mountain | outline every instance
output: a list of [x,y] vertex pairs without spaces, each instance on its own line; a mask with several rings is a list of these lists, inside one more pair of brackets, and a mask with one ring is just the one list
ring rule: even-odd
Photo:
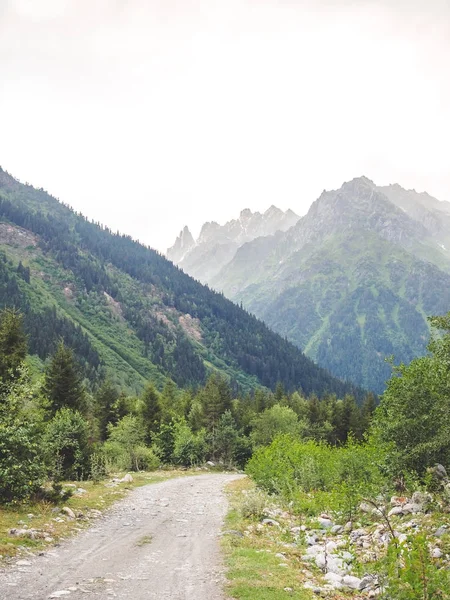
[[379,188],[365,176],[346,183],[338,190],[323,192],[304,217],[288,230],[242,244],[228,263],[206,282],[245,307],[303,350],[309,356],[336,375],[379,393],[383,391],[386,378],[390,376],[390,367],[384,360],[392,354],[396,361],[408,362],[414,357],[424,353],[429,334],[427,315],[446,313],[450,308],[450,204],[396,185]]
[[261,236],[269,236],[278,231],[285,231],[297,222],[300,217],[290,210],[284,212],[273,205],[263,213],[253,212],[249,209],[242,210],[238,219],[231,220],[222,226],[215,222],[208,222],[203,225],[198,239],[195,241],[187,226],[183,229],[172,247],[167,250],[167,258],[179,266],[186,272],[205,284],[220,271],[233,257],[240,246]]
[[41,364],[54,349],[60,337],[74,349],[87,378],[97,380],[106,373],[124,389],[139,392],[147,379],[152,379],[160,389],[169,378],[181,386],[194,386],[203,383],[210,372],[225,374],[233,384],[247,390],[263,385],[273,389],[280,380],[288,391],[299,387],[307,394],[314,392],[321,395],[328,391],[340,395],[359,390],[334,378],[303,355],[295,346],[271,331],[259,320],[217,293],[195,281],[154,250],[138,243],[126,235],[116,234],[70,209],[43,190],[24,185],[0,168],[0,306],[16,306],[25,314],[25,326],[34,360]]

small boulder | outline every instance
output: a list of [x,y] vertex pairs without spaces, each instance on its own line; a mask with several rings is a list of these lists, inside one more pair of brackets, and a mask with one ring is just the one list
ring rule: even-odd
[[406,504],[402,507],[402,510],[403,514],[414,514],[421,513],[425,510],[424,509],[423,505],[411,502]]
[[435,531],[434,535],[437,537],[441,537],[447,533],[448,531],[448,529],[446,525],[442,525]]
[[390,511],[389,510],[388,517],[397,516],[403,515],[403,506],[394,506]]
[[330,518],[319,517],[318,520],[319,526],[323,529],[333,528],[333,523]]
[[266,518],[261,521],[261,522],[263,525],[274,526],[279,528],[281,527],[279,522],[273,519]]
[[342,580],[342,583],[346,586],[350,588],[355,590],[359,590],[360,588],[361,583],[361,579],[357,577],[349,575],[345,575]]
[[120,481],[120,482],[125,483],[131,483],[133,482],[133,478],[131,474],[127,473]]
[[337,573],[329,572],[325,574],[324,578],[327,582],[332,583],[341,583],[343,579],[343,577]]
[[65,514],[71,519],[76,519],[76,515],[75,514],[69,507],[66,506],[62,508],[61,512]]

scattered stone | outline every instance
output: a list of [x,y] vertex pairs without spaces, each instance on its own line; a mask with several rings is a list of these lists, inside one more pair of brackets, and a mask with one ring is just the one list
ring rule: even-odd
[[67,515],[70,519],[76,519],[76,515],[75,514],[69,507],[66,506],[62,508],[61,511],[62,512]]
[[435,479],[442,480],[440,481],[445,480],[448,478],[447,473],[445,467],[441,464],[435,464],[434,466],[426,470],[437,478]]
[[322,517],[318,517],[318,522],[321,528],[324,529],[332,528],[333,527],[333,523],[331,519]]
[[399,506],[393,506],[395,507],[391,509],[388,514],[388,517],[397,516],[403,515],[403,505]]
[[377,586],[378,584],[378,580],[376,576],[370,575],[366,575],[361,579],[360,583],[359,590],[363,591],[364,590],[369,590]]
[[435,547],[437,548],[433,548],[431,552],[431,556],[434,558],[441,558],[442,556],[442,552],[439,548]]
[[261,522],[263,525],[274,526],[280,528],[281,526],[279,522],[272,519],[266,518],[261,521]]
[[345,575],[342,580],[342,583],[346,586],[352,589],[359,590],[360,588],[361,583],[361,579],[357,577],[349,575]]
[[446,525],[441,525],[436,531],[434,535],[437,537],[441,537],[447,533],[448,531],[448,529]]
[[210,467],[214,467],[216,466],[214,462],[212,461],[208,461],[207,460],[206,465]]
[[133,478],[131,474],[127,473],[120,481],[122,483],[131,483],[133,482]]
[[242,532],[235,530],[229,530],[222,532],[222,536],[226,535],[230,535],[242,538],[244,537],[244,534]]
[[327,582],[332,583],[342,583],[343,577],[337,573],[329,572],[325,574],[324,578]]
[[60,591],[53,592],[49,597],[51,599],[58,598],[69,595],[72,593],[68,590],[58,590]]
[[407,514],[415,514],[423,512],[424,508],[423,505],[411,502],[406,504],[402,507],[402,513],[406,515]]
[[16,562],[16,566],[25,567],[32,566],[32,563],[30,561],[26,560],[20,560]]
[[331,533],[334,535],[336,535],[340,534],[344,531],[344,527],[341,525],[334,525],[331,529]]

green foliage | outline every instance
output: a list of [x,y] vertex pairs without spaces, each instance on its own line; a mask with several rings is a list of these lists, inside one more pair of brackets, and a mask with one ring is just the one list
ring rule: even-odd
[[142,395],[141,414],[145,431],[145,440],[147,444],[151,444],[152,436],[159,428],[161,423],[162,415],[161,401],[160,400],[159,395],[152,383],[148,383]]
[[107,437],[108,427],[109,424],[115,424],[119,417],[119,408],[117,404],[120,396],[116,387],[108,378],[102,385],[95,395],[95,415],[98,420],[98,424],[100,435],[100,440],[105,441]]
[[[27,499],[38,490],[45,477],[45,467],[42,456],[43,448],[40,418],[42,414],[33,402],[39,394],[39,383],[32,384],[23,363],[25,356],[23,348],[25,341],[21,329],[21,318],[16,312],[7,310],[0,314],[0,360],[3,378],[0,393],[0,503]],[[3,354],[10,351],[11,355]]]
[[397,600],[442,600],[450,598],[450,574],[448,570],[438,565],[436,560],[431,557],[429,542],[425,534],[410,535],[405,542],[391,541],[389,545],[386,557],[382,563],[381,571],[384,581],[385,590],[381,597],[387,600],[393,598]]
[[87,422],[78,411],[67,408],[61,408],[54,416],[47,426],[44,437],[44,441],[46,460],[49,467],[51,476],[57,481],[71,479],[83,479],[89,476],[90,465],[89,426]]
[[268,446],[257,449],[247,464],[246,471],[256,482],[261,487],[271,493],[277,493],[294,503],[303,502],[308,493],[326,492],[320,496],[323,508],[330,508],[349,517],[364,497],[370,497],[384,491],[387,483],[382,471],[383,453],[379,448],[367,443],[358,443],[351,440],[344,446],[339,448],[312,441],[299,441],[286,434],[277,438]]
[[390,456],[390,464],[393,474],[397,476],[413,471],[420,475],[424,475],[427,468],[437,463],[450,464],[450,424],[448,418],[450,407],[450,335],[448,327],[450,314],[445,317],[431,320],[439,327],[445,327],[446,332],[441,338],[435,337],[430,344],[431,355],[413,360],[408,366],[402,365],[395,368],[375,417],[374,432],[380,443],[390,444],[393,450]]
[[231,411],[227,410],[220,417],[217,428],[213,431],[213,451],[212,458],[220,461],[227,466],[230,467],[235,463],[236,453],[239,441],[239,433],[234,419],[233,418]]
[[45,477],[45,467],[42,460],[42,443],[38,432],[35,426],[26,423],[8,422],[0,420],[0,503],[26,499],[37,492]]
[[194,434],[184,419],[174,424],[174,436],[173,459],[174,463],[180,465],[188,467],[197,465],[205,460],[206,448],[206,432],[202,429]]
[[0,316],[0,385],[6,385],[19,375],[20,369],[25,358],[27,349],[25,336],[22,328],[23,319],[21,314],[13,309],[5,309]]
[[109,436],[107,441],[104,445],[103,451],[108,464],[109,470],[151,470],[157,468],[160,462],[154,451],[152,449],[145,446],[145,432],[141,421],[138,417],[131,415],[124,416],[116,425],[109,424],[108,428]]
[[243,496],[239,504],[239,512],[243,518],[251,518],[260,519],[264,517],[266,507],[270,504],[268,496],[263,490],[257,488],[253,489],[247,490]]
[[227,381],[219,375],[215,374],[210,376],[205,386],[200,392],[199,397],[201,403],[205,427],[211,432],[216,427],[222,414],[226,411],[231,409],[231,392]]
[[44,392],[50,403],[50,407],[53,413],[63,408],[67,408],[85,413],[86,407],[86,403],[85,390],[83,386],[82,379],[74,358],[73,351],[60,342],[45,372]]
[[302,424],[300,423],[296,414],[291,408],[277,404],[267,409],[257,416],[252,423],[253,427],[251,435],[251,439],[254,447],[269,445],[277,435],[284,434],[289,434],[295,437],[300,435],[302,430]]

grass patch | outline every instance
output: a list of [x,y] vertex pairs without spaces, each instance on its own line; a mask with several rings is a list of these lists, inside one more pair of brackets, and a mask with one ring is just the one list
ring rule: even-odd
[[150,535],[145,535],[137,541],[136,546],[140,547],[150,544],[152,541],[152,536]]
[[302,576],[300,558],[300,548],[286,546],[283,542],[283,534],[278,528],[265,527],[260,530],[257,526],[259,520],[254,517],[245,518],[241,509],[242,497],[254,488],[254,484],[248,479],[240,479],[229,484],[227,488],[230,504],[230,509],[225,521],[222,543],[227,568],[228,592],[231,597],[240,600],[286,600],[290,598],[297,600],[308,600],[314,596],[302,586]]
[[[171,470],[167,471],[133,473],[133,483],[120,483],[115,487],[106,487],[110,480],[97,483],[91,481],[75,482],[76,488],[82,488],[86,492],[80,494],[76,493],[59,507],[68,507],[77,515],[77,519],[72,519],[63,513],[58,512],[58,507],[48,502],[41,502],[11,506],[0,506],[0,561],[31,551],[39,551],[50,547],[64,538],[89,527],[99,515],[96,511],[103,512],[134,488],[149,484],[160,482],[177,477],[191,475],[199,475],[198,471]],[[45,537],[37,539],[31,539],[24,537],[12,537],[8,532],[12,528],[23,529],[32,529],[46,533]],[[142,543],[150,543],[150,540]]]

